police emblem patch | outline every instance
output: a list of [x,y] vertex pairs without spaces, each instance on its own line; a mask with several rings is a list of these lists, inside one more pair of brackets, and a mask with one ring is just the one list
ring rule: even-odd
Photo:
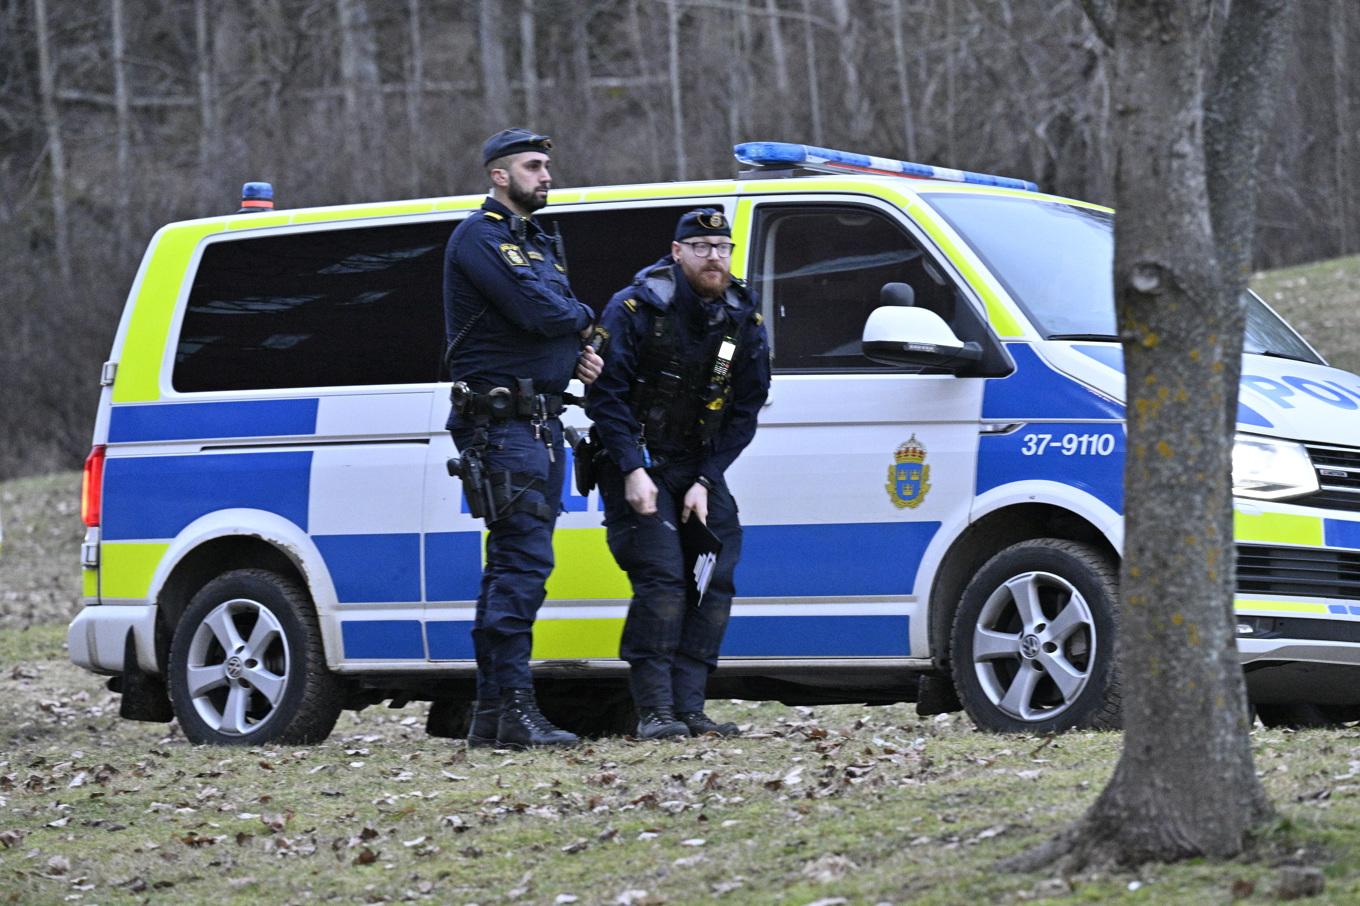
[[929,477],[930,467],[925,464],[926,449],[913,433],[909,439],[898,447],[894,454],[894,464],[889,467],[886,489],[893,505],[900,509],[920,506],[930,488]]
[[498,247],[502,256],[511,266],[522,267],[528,267],[529,264],[519,246],[512,243],[503,243]]
[[696,218],[700,225],[706,228],[717,230],[725,229],[727,225],[723,214],[719,212],[715,212],[711,214],[699,214]]

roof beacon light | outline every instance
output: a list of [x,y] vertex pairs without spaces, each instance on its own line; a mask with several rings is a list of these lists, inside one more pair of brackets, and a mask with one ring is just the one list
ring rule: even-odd
[[270,182],[253,181],[244,183],[242,189],[240,207],[236,213],[251,213],[271,211],[275,208],[273,186]]
[[739,162],[761,168],[798,168],[830,173],[857,173],[950,181],[1037,192],[1037,184],[1025,180],[934,166],[794,143],[778,142],[747,142],[734,145],[734,155]]

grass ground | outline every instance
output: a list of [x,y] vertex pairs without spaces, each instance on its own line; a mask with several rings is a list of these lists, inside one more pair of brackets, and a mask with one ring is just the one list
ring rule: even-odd
[[1360,322],[1360,256],[1352,256],[1256,274],[1250,281],[1251,287],[1292,324],[1334,366],[1353,372],[1360,372]]
[[[771,704],[716,702],[712,711],[747,728],[740,740],[650,744],[607,739],[568,753],[477,752],[424,734],[424,704],[346,714],[327,743],[299,748],[213,749],[189,746],[175,726],[125,722],[101,680],[68,664],[63,631],[78,598],[79,475],[65,474],[0,484],[6,535],[0,562],[0,903],[278,902],[619,903],[937,904],[1032,901],[1163,903],[1271,902],[1283,865],[1313,865],[1326,871],[1326,890],[1315,902],[1360,902],[1360,732],[1255,730],[1256,764],[1281,819],[1251,855],[1227,864],[1197,862],[1075,877],[1000,873],[995,861],[1046,839],[1081,814],[1109,778],[1121,744],[1117,733],[1075,733],[1048,740],[978,734],[959,715],[920,719],[909,706],[793,709]],[[1360,369],[1360,350],[1348,325],[1360,299],[1360,257],[1256,276],[1252,284],[1337,365]]]

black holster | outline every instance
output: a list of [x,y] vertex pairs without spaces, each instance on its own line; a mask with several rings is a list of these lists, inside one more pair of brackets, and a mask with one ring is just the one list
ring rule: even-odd
[[590,492],[598,483],[598,468],[597,457],[601,449],[592,427],[585,435],[578,435],[572,439],[573,457],[573,474],[578,493],[583,496],[588,496]]

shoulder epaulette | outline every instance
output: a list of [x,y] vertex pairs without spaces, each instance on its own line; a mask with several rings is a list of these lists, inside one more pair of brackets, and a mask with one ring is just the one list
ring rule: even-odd
[[622,304],[631,312],[636,312],[637,308],[637,303],[635,299],[630,297],[625,299]]
[[493,211],[484,211],[485,216],[493,219],[497,221],[501,221],[504,220],[503,215]]

